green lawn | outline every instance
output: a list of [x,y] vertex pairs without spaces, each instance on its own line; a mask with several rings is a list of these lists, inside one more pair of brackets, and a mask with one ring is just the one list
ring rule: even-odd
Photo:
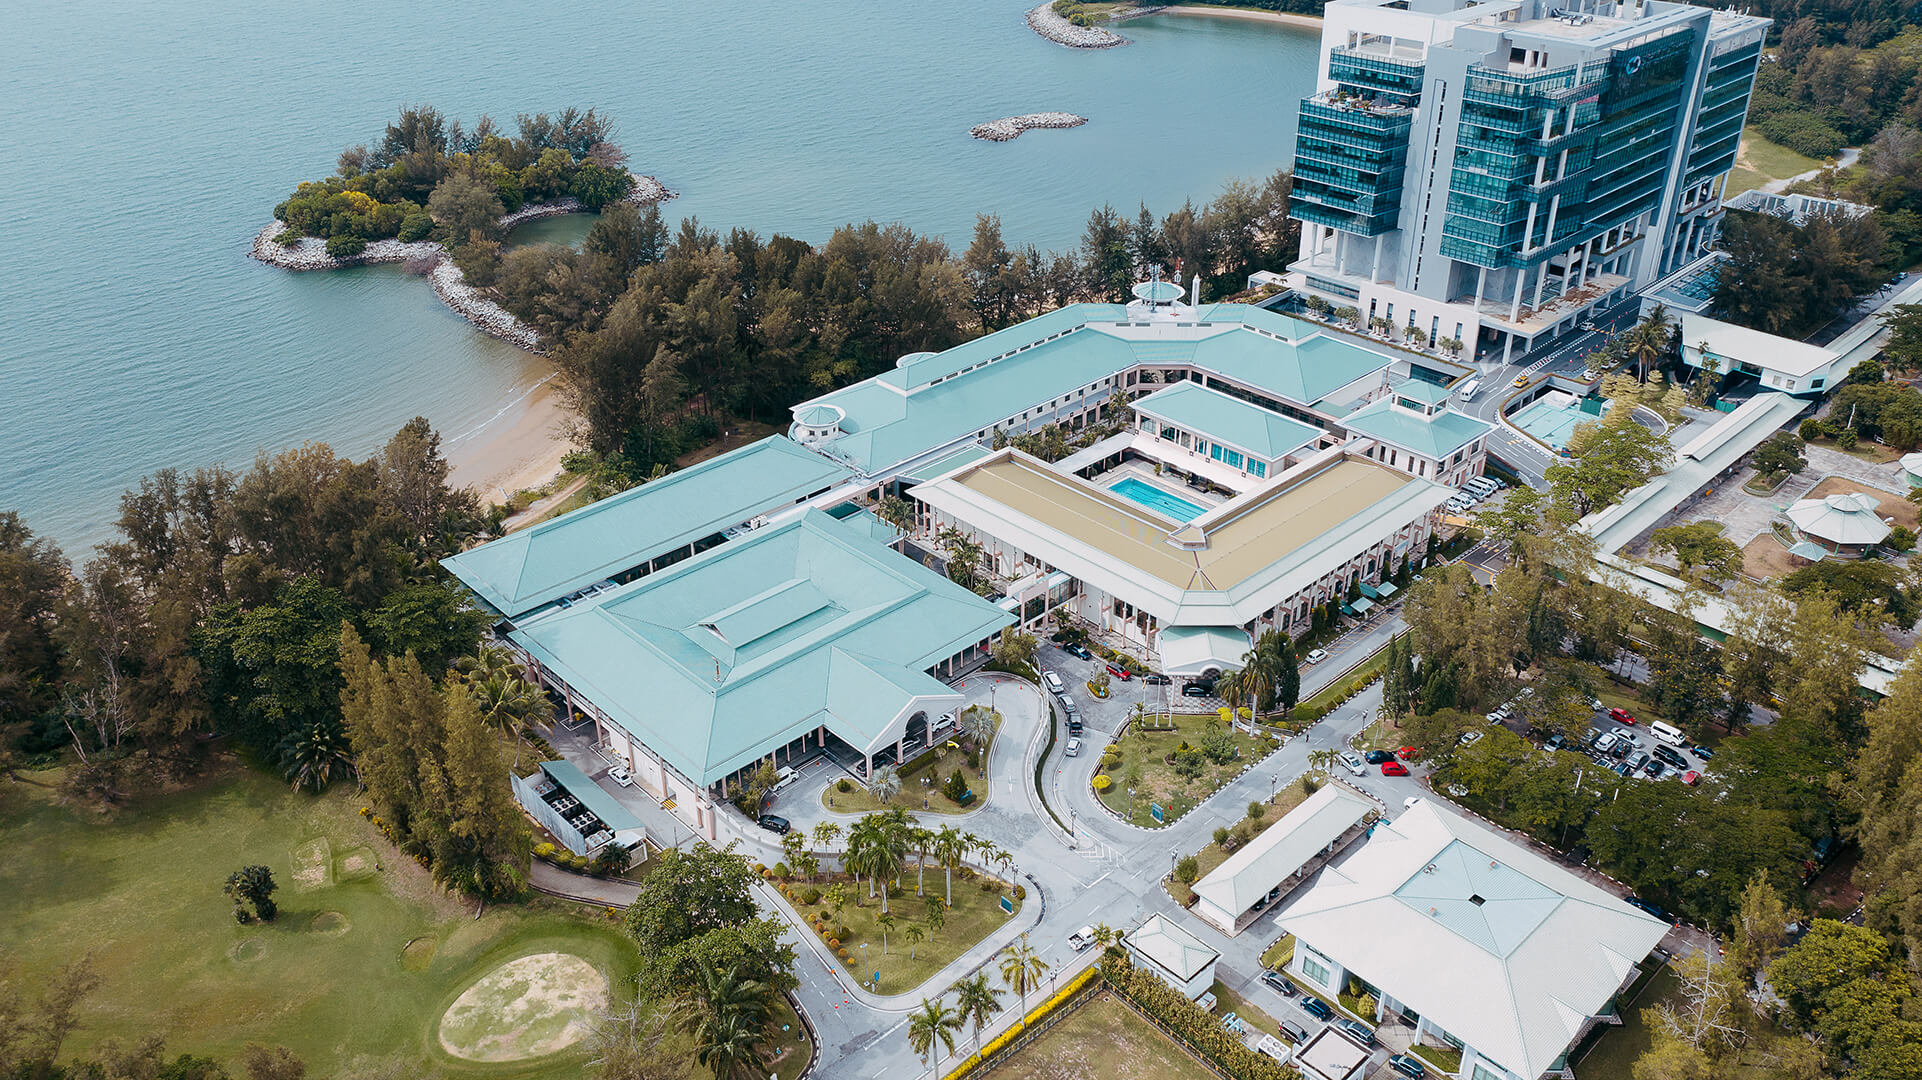
[[1261,956],[1261,961],[1265,969],[1280,971],[1292,960],[1296,940],[1292,933],[1284,936],[1268,948]]
[[1276,1020],[1265,1011],[1249,1003],[1247,999],[1235,992],[1218,979],[1210,987],[1217,1000],[1215,1015],[1224,1017],[1231,1012],[1246,1022],[1251,1028],[1265,1035],[1278,1031]]
[[1212,1072],[1110,994],[1101,992],[991,1072],[992,1080],[1085,1080],[1091,1076],[1107,1080],[1215,1080]]
[[1679,996],[1680,982],[1672,971],[1664,967],[1646,987],[1634,1003],[1621,1005],[1624,1025],[1605,1029],[1586,1055],[1574,1063],[1580,1075],[1599,1077],[1627,1077],[1631,1075],[1633,1062],[1648,1050],[1652,1040],[1651,1034],[1642,1020],[1641,1012],[1663,1001]]
[[[969,766],[965,749],[969,740],[951,737],[960,747],[923,755],[901,772],[901,790],[891,805],[946,814],[965,814],[979,809],[987,803],[991,788],[980,769]],[[838,784],[829,784],[820,797],[824,806],[842,813],[867,813],[889,808],[858,782],[847,780],[849,791],[841,791]],[[965,807],[946,797],[939,789],[947,777],[958,770],[963,774],[976,798]],[[979,759],[986,764],[993,740],[989,739]],[[924,785],[923,778],[932,781]]]
[[[1014,901],[1015,914],[1002,911],[1000,897],[1012,895],[1002,883],[964,871],[954,873],[952,905],[939,931],[928,926],[926,900],[915,895],[915,872],[909,869],[889,899],[889,911],[896,920],[884,943],[879,921],[881,898],[868,899],[865,882],[859,887],[842,875],[824,875],[812,886],[824,889],[832,882],[841,880],[856,899],[837,915],[824,899],[812,905],[791,901],[805,920],[818,914],[840,928],[833,935],[849,955],[843,964],[864,983],[880,972],[880,994],[899,994],[920,985],[966,950],[1008,922],[1019,912],[1023,901]],[[945,896],[943,873],[930,865],[925,881],[928,896]],[[910,941],[908,927],[919,923],[927,935],[918,945]],[[983,891],[982,883],[991,883],[992,888]]]
[[[1452,1074],[1460,1071],[1463,1051],[1452,1047],[1443,1048],[1424,1044],[1416,1044],[1410,1047],[1412,1052],[1440,1070]],[[1630,1074],[1622,1073],[1624,1080]],[[1610,1076],[1617,1074],[1596,1074]]]
[[[1105,806],[1134,825],[1151,828],[1173,822],[1241,773],[1242,769],[1275,746],[1268,736],[1251,737],[1229,728],[1238,756],[1219,766],[1204,758],[1201,776],[1192,780],[1183,780],[1165,759],[1184,742],[1196,747],[1207,732],[1222,727],[1215,714],[1176,715],[1174,728],[1151,730],[1132,724],[1116,744],[1121,752],[1121,764],[1100,774],[1110,778],[1112,786],[1097,794]],[[1154,821],[1151,805],[1162,806],[1164,821]],[[1131,768],[1139,768],[1139,780],[1131,786],[1128,778]]]
[[[15,855],[0,865],[0,950],[8,973],[30,997],[51,972],[82,953],[92,952],[101,980],[68,1047],[81,1052],[109,1038],[128,1044],[149,1033],[165,1033],[171,1050],[231,1058],[247,1042],[286,1045],[307,1062],[310,1075],[333,1076],[354,1058],[398,1061],[407,1072],[451,1076],[573,1077],[582,1071],[579,1048],[519,1066],[465,1064],[438,1049],[439,1017],[465,989],[501,963],[531,954],[556,951],[581,957],[606,977],[617,1003],[636,966],[632,946],[608,919],[582,917],[557,902],[489,906],[482,917],[433,886],[423,869],[398,854],[358,813],[358,805],[344,789],[313,798],[257,773],[226,767],[191,791],[151,799],[104,819],[57,805],[46,788],[23,783],[0,784],[0,844]],[[270,924],[236,925],[220,888],[227,875],[244,863],[267,864],[278,882],[279,919]]]
[[1757,132],[1750,130],[1743,133],[1736,167],[1731,173],[1725,193],[1725,197],[1762,186],[1770,181],[1786,179],[1821,167],[1823,163],[1768,140]]

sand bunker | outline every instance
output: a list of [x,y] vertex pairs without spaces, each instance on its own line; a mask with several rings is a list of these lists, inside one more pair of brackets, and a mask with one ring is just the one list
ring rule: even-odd
[[579,1042],[588,1034],[592,1016],[607,1007],[609,987],[606,977],[585,960],[571,954],[552,952],[523,956],[494,968],[461,994],[440,1020],[439,1037],[442,1048],[457,1058],[482,1062],[521,1061],[553,1054]]

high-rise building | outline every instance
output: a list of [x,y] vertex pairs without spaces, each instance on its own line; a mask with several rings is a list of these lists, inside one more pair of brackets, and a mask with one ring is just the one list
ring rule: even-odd
[[1289,269],[1294,287],[1370,318],[1461,341],[1472,356],[1499,360],[1578,327],[1590,309],[1626,297],[1706,250],[1716,232],[1725,177],[1734,163],[1768,19],[1659,0],[1635,4],[1588,0],[1333,0],[1326,4],[1318,92],[1301,103],[1291,215],[1303,222],[1301,256]]

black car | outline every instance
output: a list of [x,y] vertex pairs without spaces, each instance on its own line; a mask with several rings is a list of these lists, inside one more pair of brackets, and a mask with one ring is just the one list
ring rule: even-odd
[[1406,1054],[1396,1054],[1389,1058],[1387,1064],[1396,1072],[1413,1080],[1425,1080],[1425,1067],[1418,1059]]
[[1064,651],[1071,655],[1083,660],[1090,660],[1094,659],[1093,654],[1083,646],[1077,643],[1071,643],[1063,646]]
[[1319,1020],[1326,1021],[1331,1019],[1334,1015],[1332,1009],[1324,1001],[1312,996],[1304,996],[1301,1001],[1301,1006],[1304,1011]]
[[1388,761],[1394,760],[1394,753],[1388,750],[1380,749],[1368,750],[1364,755],[1365,762],[1369,764],[1378,764]]
[[1278,972],[1270,970],[1264,971],[1261,977],[1262,982],[1279,993],[1286,997],[1294,997],[1299,991],[1292,982]]
[[1641,768],[1642,773],[1651,779],[1660,779],[1668,767],[1662,761],[1651,758],[1644,763]]
[[772,814],[763,814],[758,818],[757,823],[761,828],[780,834],[787,834],[791,829],[791,824],[786,818]]
[[1149,685],[1169,685],[1171,681],[1170,677],[1164,674],[1156,673],[1153,673],[1142,676],[1142,683]]
[[1688,769],[1688,762],[1679,752],[1667,746],[1657,745],[1651,752],[1652,756],[1664,764],[1677,769]]
[[1668,922],[1669,917],[1665,910],[1652,903],[1634,896],[1630,896],[1624,899],[1626,903],[1643,911],[1648,914]]
[[1182,692],[1184,696],[1199,697],[1206,697],[1213,696],[1215,689],[1215,684],[1211,682],[1193,681],[1183,685]]

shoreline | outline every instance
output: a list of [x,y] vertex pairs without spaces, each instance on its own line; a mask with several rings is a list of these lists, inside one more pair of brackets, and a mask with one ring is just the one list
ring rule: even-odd
[[[1319,16],[1244,8],[1237,8],[1196,5],[1175,5],[1142,12],[1148,14],[1194,15],[1207,17],[1232,18],[1269,22],[1292,26],[1320,30],[1324,20]],[[1123,18],[1138,17],[1132,14]]]
[[454,488],[469,487],[475,489],[484,503],[503,503],[516,492],[541,487],[562,473],[562,459],[575,448],[564,432],[572,417],[562,402],[551,373],[505,404],[496,415],[480,426],[444,442],[442,450],[450,466],[448,484]]
[[[427,263],[430,285],[445,304],[481,332],[528,351],[545,356],[535,331],[467,283],[442,244],[434,241],[403,242],[392,239],[371,242],[361,254],[345,259],[326,255],[324,239],[306,236],[291,245],[280,245],[275,239],[289,226],[276,219],[261,229],[250,244],[250,257],[280,269],[302,272],[384,263]],[[499,219],[504,230],[534,219],[586,212],[580,201],[571,197],[552,202],[528,205]],[[652,176],[635,175],[635,189],[623,200],[640,205],[659,203],[677,196]]]
[[1052,11],[1051,0],[1045,1],[1025,14],[1026,23],[1033,32],[1044,39],[1068,48],[1081,49],[1106,49],[1128,44],[1129,40],[1099,26],[1080,27]]

